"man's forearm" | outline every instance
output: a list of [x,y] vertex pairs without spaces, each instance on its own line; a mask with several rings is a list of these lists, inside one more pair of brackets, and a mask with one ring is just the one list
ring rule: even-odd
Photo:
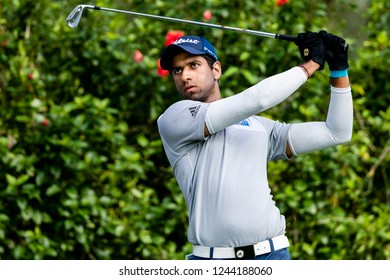
[[346,88],[350,87],[349,77],[347,76],[343,76],[345,77],[333,78],[331,76],[330,81],[331,79],[331,85],[337,88]]
[[305,62],[299,66],[303,68],[307,76],[307,78],[309,78],[319,69],[320,65],[317,63],[311,60]]
[[353,119],[353,110],[352,97],[350,87],[338,88],[332,86],[331,98],[326,122],[312,122],[293,124],[289,132],[289,147],[293,155],[296,155],[318,150],[344,143],[349,141],[352,135]]
[[207,129],[210,133],[214,133],[223,129],[253,115],[260,113],[278,104],[286,99],[300,87],[307,79],[306,75],[300,67],[296,67],[265,79],[248,89],[236,95],[213,102],[210,105],[206,117],[206,121]]

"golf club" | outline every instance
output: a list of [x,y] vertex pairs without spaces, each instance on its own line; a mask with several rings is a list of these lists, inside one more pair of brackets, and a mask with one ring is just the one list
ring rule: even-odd
[[[240,28],[201,22],[194,21],[175,18],[154,15],[130,11],[122,10],[100,7],[101,6],[86,5],[82,4],[75,7],[71,13],[67,17],[66,21],[69,27],[73,28],[77,27],[80,21],[84,9],[89,9],[105,11],[127,14],[135,16],[145,17],[155,19],[174,22],[183,23],[201,26],[215,28],[219,29],[239,32],[265,37],[284,40],[294,42],[296,41],[297,37],[289,35],[277,34]],[[348,44],[344,44],[344,49],[347,50],[348,48]]]

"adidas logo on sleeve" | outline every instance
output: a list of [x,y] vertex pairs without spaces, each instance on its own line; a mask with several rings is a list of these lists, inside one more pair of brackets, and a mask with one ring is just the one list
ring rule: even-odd
[[198,113],[201,106],[202,105],[198,105],[196,106],[190,107],[189,110],[193,118],[195,118],[197,114]]

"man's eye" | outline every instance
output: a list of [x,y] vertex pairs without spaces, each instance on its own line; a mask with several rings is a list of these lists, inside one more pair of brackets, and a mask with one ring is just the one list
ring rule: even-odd
[[174,74],[179,74],[183,71],[181,69],[175,68],[177,69],[173,69],[172,72]]
[[201,64],[197,63],[193,63],[189,66],[191,66],[191,68],[195,68],[199,66]]

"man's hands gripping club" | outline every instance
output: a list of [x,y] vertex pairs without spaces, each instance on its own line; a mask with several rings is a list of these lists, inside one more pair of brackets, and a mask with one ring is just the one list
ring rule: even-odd
[[317,33],[308,31],[304,33],[299,33],[297,37],[296,44],[298,46],[300,54],[303,60],[307,62],[311,60],[320,65],[319,70],[324,69],[326,50],[323,38]]
[[349,68],[348,59],[348,49],[346,49],[342,46],[345,44],[345,40],[340,37],[334,35],[323,30],[319,31],[319,35],[325,43],[326,49],[326,54],[325,58],[328,63],[330,71],[341,70],[345,70]]
[[[312,61],[316,62],[319,66],[318,70],[324,69],[325,60],[328,63],[331,74],[331,78],[333,73],[336,73],[336,77],[343,77],[349,67],[348,60],[348,48],[345,48],[346,44],[344,39],[335,35],[328,33],[324,30],[319,31],[321,32],[313,32],[307,31],[307,32],[298,34],[296,44],[298,46],[301,57],[305,62]],[[304,66],[303,68],[307,73],[310,78],[311,73]]]

